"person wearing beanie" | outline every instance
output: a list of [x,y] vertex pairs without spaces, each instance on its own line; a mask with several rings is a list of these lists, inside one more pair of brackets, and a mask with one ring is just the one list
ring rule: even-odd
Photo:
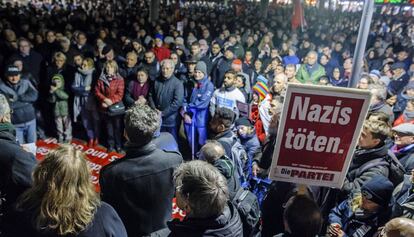
[[235,56],[234,51],[234,50],[231,46],[226,48],[224,52],[224,56],[220,62],[221,63],[217,63],[216,68],[213,69],[211,76],[211,80],[216,88],[220,88],[223,86],[224,78],[225,73],[231,69],[231,66]]
[[160,62],[165,59],[168,59],[170,56],[170,50],[163,45],[164,36],[158,33],[155,36],[154,42],[154,46],[152,49],[158,62]]
[[411,175],[405,175],[404,180],[403,182],[396,187],[393,193],[394,203],[392,209],[392,218],[401,217],[412,219],[414,219],[414,169],[410,170]]
[[56,126],[59,144],[64,142],[67,143],[71,142],[72,138],[72,131],[71,120],[69,114],[68,104],[69,96],[67,92],[65,92],[64,79],[62,75],[57,74],[52,77],[52,84],[49,91],[50,94],[48,99],[51,104],[52,102],[54,109],[54,119]]
[[187,135],[188,143],[192,150],[192,154],[194,154],[205,144],[207,137],[207,125],[209,113],[209,104],[214,91],[214,86],[208,77],[207,65],[202,61],[198,61],[194,70],[194,83],[186,83],[186,87],[194,87],[185,89],[184,101],[181,113],[183,117],[185,131]]
[[16,131],[16,137],[20,144],[33,144],[37,141],[36,130],[36,118],[34,104],[38,98],[38,91],[34,87],[29,80],[21,80],[21,72],[15,65],[10,65],[6,68],[5,75],[5,80],[0,80],[0,94],[3,94],[7,99],[13,112],[11,116],[11,122],[14,126]]
[[379,227],[384,225],[389,219],[391,215],[391,201],[394,188],[393,184],[385,177],[381,175],[377,175],[367,182],[361,187],[361,192],[356,194],[349,200],[345,200],[332,210],[329,215],[329,225],[327,230],[328,236],[348,236],[371,237],[376,233]]
[[248,158],[248,163],[246,164],[249,172],[248,176],[249,175],[251,175],[250,172],[254,158],[256,157],[260,157],[262,153],[261,152],[261,148],[260,143],[256,134],[255,128],[253,123],[248,118],[242,117],[235,121],[235,126],[237,131],[237,135],[240,140],[240,142],[247,154]]

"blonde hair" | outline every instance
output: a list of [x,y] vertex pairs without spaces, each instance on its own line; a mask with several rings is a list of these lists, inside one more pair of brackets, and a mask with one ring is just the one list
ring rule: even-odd
[[90,69],[94,68],[94,60],[91,58],[86,58],[82,60],[85,61],[87,63],[88,69]]
[[391,133],[391,129],[389,125],[386,122],[378,120],[365,120],[363,127],[365,129],[372,134],[372,137],[376,139],[381,139],[379,140],[383,141],[388,137],[390,137]]
[[104,65],[105,71],[108,66],[115,68],[113,69],[115,69],[115,73],[118,73],[118,65],[116,61],[114,60],[108,60]]
[[57,61],[55,60],[61,59],[65,61],[66,63],[66,59],[67,59],[64,53],[60,52],[56,52],[53,56],[53,61]]
[[91,180],[89,167],[82,152],[69,145],[62,145],[55,150],[50,151],[45,158],[35,169],[33,175],[33,186],[23,194],[18,203],[18,209],[29,210],[34,210],[34,226],[39,230],[44,229],[52,231],[59,235],[76,234],[84,230],[93,219],[96,210],[100,203],[99,195],[95,191]]

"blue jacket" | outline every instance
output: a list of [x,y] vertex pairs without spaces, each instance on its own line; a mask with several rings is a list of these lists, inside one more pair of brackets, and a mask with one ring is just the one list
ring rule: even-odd
[[261,146],[260,147],[260,143],[256,135],[256,134],[255,130],[252,134],[245,137],[238,136],[241,142],[241,143],[247,154],[249,159],[252,160],[253,160],[254,155],[255,155],[257,150],[260,150]]
[[344,232],[344,237],[351,236],[357,231],[366,230],[366,233],[361,235],[361,234],[357,235],[360,237],[371,237],[377,231],[378,227],[386,223],[386,221],[379,221],[387,218],[379,218],[379,215],[375,215],[370,217],[362,218],[358,218],[351,208],[349,204],[351,200],[345,200],[337,206],[331,210],[328,218],[329,224],[337,223],[341,225],[341,228]]
[[[196,86],[192,90],[191,95],[185,95],[184,98],[190,98],[186,100],[185,99],[183,105],[184,111],[192,117],[196,127],[205,127],[207,123],[208,119],[209,111],[209,106],[210,100],[213,95],[214,90],[214,86],[210,80],[206,77],[199,82],[198,81]],[[188,90],[185,90],[185,93],[188,93]]]
[[408,74],[406,73],[400,77],[396,79],[390,81],[390,82],[388,85],[388,94],[391,95],[398,95],[403,89],[407,84],[410,78]]
[[393,111],[397,116],[394,117],[396,118],[400,116],[398,115],[401,115],[405,109],[407,102],[407,100],[412,99],[414,99],[414,98],[408,96],[405,89],[402,92],[397,95],[397,101],[393,107]]

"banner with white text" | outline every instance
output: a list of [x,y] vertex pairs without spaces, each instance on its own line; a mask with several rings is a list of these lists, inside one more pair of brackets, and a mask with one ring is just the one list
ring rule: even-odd
[[357,143],[364,120],[368,110],[371,96],[369,91],[355,89],[295,84],[289,84],[286,94],[270,171],[269,178],[275,180],[310,185],[341,188],[343,183]]

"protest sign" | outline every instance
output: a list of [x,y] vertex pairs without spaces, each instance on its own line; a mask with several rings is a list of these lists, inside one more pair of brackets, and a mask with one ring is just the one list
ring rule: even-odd
[[368,110],[371,97],[369,91],[365,91],[354,89],[296,84],[289,84],[287,90],[274,151],[269,177],[274,180],[310,185],[341,188],[360,134],[361,129]]

